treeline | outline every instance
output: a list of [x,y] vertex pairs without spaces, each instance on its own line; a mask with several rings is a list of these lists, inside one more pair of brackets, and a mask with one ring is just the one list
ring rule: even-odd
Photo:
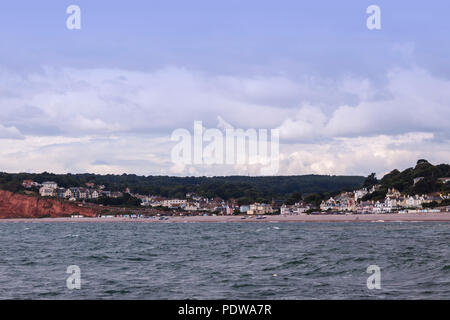
[[214,177],[180,177],[158,176],[138,176],[133,174],[113,175],[81,174],[54,174],[45,172],[40,174],[20,173],[16,174],[0,173],[0,187],[14,192],[20,190],[22,181],[28,179],[41,183],[45,181],[56,181],[60,187],[84,187],[86,183],[92,182],[98,185],[104,185],[106,190],[115,191],[123,191],[128,187],[132,193],[137,193],[145,195],[158,195],[170,198],[185,198],[186,193],[194,193],[201,196],[211,198],[219,197],[225,200],[236,199],[241,203],[247,203],[256,201],[267,202],[274,199],[295,201],[310,194],[326,194],[338,192],[342,190],[350,190],[360,187],[364,181],[364,177],[358,176],[337,176],[315,175],[291,176],[254,177],[242,176]]

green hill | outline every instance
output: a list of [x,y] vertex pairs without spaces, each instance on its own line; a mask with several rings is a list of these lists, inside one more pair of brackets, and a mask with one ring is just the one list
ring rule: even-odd
[[385,175],[379,182],[381,184],[381,188],[377,191],[364,197],[362,200],[380,200],[384,198],[389,188],[394,188],[403,193],[408,195],[425,194],[436,192],[450,193],[450,182],[444,183],[439,179],[450,177],[450,165],[446,164],[433,165],[426,160],[422,159],[417,161],[416,167],[412,167],[400,172],[400,171],[396,169]]
[[97,185],[105,185],[107,190],[116,191],[122,191],[128,188],[134,193],[157,195],[168,197],[183,198],[186,193],[192,192],[202,196],[211,197],[219,197],[226,200],[232,198],[247,201],[270,201],[274,199],[286,199],[296,194],[297,199],[302,194],[337,192],[344,189],[352,189],[360,187],[364,181],[364,177],[358,176],[336,176],[314,175],[292,176],[255,177],[241,176],[213,177],[180,177],[158,176],[139,176],[131,174],[115,175],[75,174],[67,174],[59,175],[45,172],[40,174],[21,173],[17,174],[0,173],[0,187],[12,191],[18,191],[23,180],[28,179],[41,183],[49,180],[57,182],[60,187],[73,187],[84,186],[88,182],[93,182]]

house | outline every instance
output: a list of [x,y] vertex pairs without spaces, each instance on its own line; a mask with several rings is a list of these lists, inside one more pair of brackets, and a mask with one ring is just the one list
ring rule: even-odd
[[405,206],[409,208],[415,208],[422,207],[422,203],[424,202],[424,198],[417,195],[413,196],[410,196],[406,198],[405,202]]
[[446,177],[444,178],[439,178],[438,180],[442,182],[443,184],[447,184],[446,183],[450,182],[450,177]]
[[323,211],[331,210],[333,209],[337,209],[337,205],[336,200],[332,197],[327,200],[322,201],[322,203],[320,205],[320,209]]
[[386,193],[386,197],[395,198],[400,197],[401,195],[401,193],[397,190],[394,188],[390,189],[389,187],[387,194]]
[[258,203],[253,203],[255,204],[251,204],[249,209],[247,212],[247,214],[252,215],[273,214],[273,209],[271,205]]
[[296,203],[292,206],[284,205],[280,208],[280,214],[283,215],[299,215],[303,214],[308,210],[311,208],[306,204],[302,203]]
[[173,199],[168,199],[163,201],[162,206],[167,207],[178,207],[187,203],[187,200]]
[[184,208],[184,210],[189,211],[198,211],[200,208],[200,204],[197,202],[188,202]]
[[385,207],[390,209],[391,210],[402,206],[402,201],[403,203],[404,199],[400,197],[401,198],[396,198],[386,197],[384,203]]
[[64,194],[64,198],[68,199],[72,197],[72,190],[69,188],[65,190]]
[[69,188],[71,192],[71,196],[68,198],[71,199],[73,202],[74,198],[76,200],[80,199],[80,195],[79,188],[71,187],[73,188]]
[[90,195],[89,196],[89,191],[85,188],[78,188],[79,196],[80,199],[88,199]]
[[22,185],[25,188],[30,188],[34,186],[34,181],[30,180],[23,180]]
[[233,206],[229,205],[227,205],[226,208],[225,214],[228,215],[233,215],[234,211],[234,210]]
[[247,213],[250,208],[251,207],[247,205],[243,205],[241,206],[240,207],[240,213]]
[[58,186],[56,182],[50,181],[46,181],[42,183],[42,187],[45,187],[51,189],[56,189]]
[[98,199],[100,195],[100,194],[97,190],[93,189],[95,190],[91,190],[90,193],[90,197],[93,199]]
[[367,194],[368,194],[367,188],[362,188],[364,189],[361,189],[354,191],[354,200],[357,201],[362,198]]
[[66,189],[64,188],[58,188],[54,190],[54,195],[59,199],[63,199],[65,194]]
[[55,196],[55,190],[56,189],[43,186],[39,190],[40,195],[43,197],[51,197]]
[[424,179],[424,177],[416,177],[415,179],[414,177],[413,183],[414,185],[420,181]]
[[383,213],[390,212],[391,210],[391,208],[386,206],[384,202],[381,202],[377,201],[374,205],[373,209],[373,213]]

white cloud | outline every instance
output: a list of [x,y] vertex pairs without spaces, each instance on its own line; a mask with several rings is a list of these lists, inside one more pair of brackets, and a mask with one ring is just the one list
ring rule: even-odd
[[[450,110],[450,81],[433,77],[425,71],[417,68],[410,70],[393,70],[388,76],[388,81],[384,90],[387,95],[382,99],[373,99],[367,92],[377,92],[376,87],[370,86],[366,80],[361,84],[360,101],[356,106],[343,105],[338,106],[326,115],[321,108],[308,105],[302,106],[292,118],[287,118],[279,127],[283,138],[301,141],[313,138],[326,138],[356,136],[366,136],[384,134],[401,134],[418,131],[439,132],[449,135],[450,131],[450,119],[447,115]],[[346,80],[344,87],[349,91],[354,87]]]
[[416,158],[425,158],[437,162],[446,162],[449,158],[449,136],[450,80],[436,77],[419,68],[391,70],[383,83],[350,75],[337,79],[320,79],[306,76],[300,79],[291,79],[278,76],[257,77],[217,76],[181,68],[170,67],[152,72],[142,72],[114,69],[46,69],[42,72],[22,77],[14,74],[0,72],[0,82],[3,86],[0,96],[0,166],[7,171],[30,171],[162,174],[259,174],[256,169],[243,166],[202,167],[174,166],[170,161],[170,132],[178,127],[192,130],[193,120],[202,120],[205,127],[269,129],[279,127],[282,139],[280,174],[304,174],[311,173],[334,174],[365,174],[375,169],[379,174],[393,168],[413,165]]

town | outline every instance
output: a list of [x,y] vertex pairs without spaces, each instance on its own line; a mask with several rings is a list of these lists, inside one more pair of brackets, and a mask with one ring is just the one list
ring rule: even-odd
[[[68,201],[79,202],[83,205],[90,206],[96,205],[105,207],[104,213],[105,217],[123,216],[140,217],[151,215],[162,215],[166,216],[175,215],[246,215],[261,218],[265,215],[296,215],[319,214],[359,214],[392,213],[430,213],[446,211],[450,211],[450,196],[448,192],[436,192],[420,195],[411,195],[403,194],[394,188],[389,188],[384,198],[380,200],[364,200],[367,196],[375,193],[381,188],[381,184],[376,184],[369,188],[362,188],[352,191],[345,191],[315,204],[301,199],[293,204],[283,200],[273,200],[269,203],[262,203],[256,202],[249,204],[240,204],[235,200],[224,200],[218,197],[212,198],[203,197],[192,193],[187,193],[183,199],[167,198],[156,195],[144,195],[132,193],[128,187],[122,191],[111,191],[105,190],[105,186],[89,182],[83,187],[60,188],[55,181],[47,181],[40,183],[30,180],[24,180],[22,186],[26,189],[38,188],[40,197],[51,197],[61,201]],[[135,199],[142,209],[124,208],[119,205],[115,206],[102,205],[100,199],[119,199],[126,196]],[[439,182],[444,185],[450,182],[450,178],[438,178]],[[414,178],[414,185],[421,181],[423,177]],[[127,210],[133,214],[124,214]]]

